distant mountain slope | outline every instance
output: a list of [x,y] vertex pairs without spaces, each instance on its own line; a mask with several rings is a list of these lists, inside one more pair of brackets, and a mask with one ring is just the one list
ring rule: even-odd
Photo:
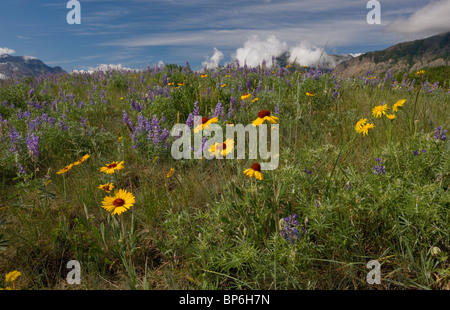
[[381,51],[375,51],[366,53],[352,59],[343,62],[336,66],[334,72],[336,75],[344,78],[349,77],[356,77],[365,75],[367,71],[371,71],[375,75],[383,74],[389,70],[396,72],[411,72],[419,70],[425,67],[448,66],[450,63],[450,32],[437,35],[425,39],[408,42],[400,43]]
[[50,67],[48,66],[40,60],[33,57],[23,56],[13,56],[6,54],[2,54],[4,55],[0,55],[0,78],[20,78],[28,76],[36,77],[41,75],[53,73],[67,73],[60,67]]

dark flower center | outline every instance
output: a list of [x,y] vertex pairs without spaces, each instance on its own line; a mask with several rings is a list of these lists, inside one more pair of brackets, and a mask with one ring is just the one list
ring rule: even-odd
[[113,201],[113,205],[116,207],[120,207],[124,205],[125,203],[126,202],[122,199],[119,198]]
[[226,142],[222,143],[222,150],[226,150],[227,146],[226,148],[226,143],[224,143]]
[[204,124],[210,119],[208,117],[202,117],[202,124]]
[[260,172],[258,171],[261,171],[261,167],[259,163],[254,163],[251,167],[252,170]]
[[258,116],[259,118],[263,118],[267,116],[270,116],[270,111],[268,110],[263,110],[259,112],[258,111]]
[[113,163],[109,165],[106,167],[110,169],[117,167],[117,164],[115,163]]

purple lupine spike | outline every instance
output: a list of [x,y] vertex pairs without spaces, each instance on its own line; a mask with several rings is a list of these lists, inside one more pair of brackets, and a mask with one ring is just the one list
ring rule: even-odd
[[10,152],[13,153],[18,153],[19,151],[19,144],[21,137],[20,131],[19,133],[14,126],[11,126],[10,130],[9,131],[9,137],[11,141],[11,145]]
[[216,106],[215,108],[214,117],[217,117],[219,119],[223,118],[224,114],[224,108],[221,102],[219,101]]
[[40,137],[33,132],[32,133],[28,133],[26,136],[26,144],[29,151],[31,155],[34,159],[37,159],[39,155],[39,145]]

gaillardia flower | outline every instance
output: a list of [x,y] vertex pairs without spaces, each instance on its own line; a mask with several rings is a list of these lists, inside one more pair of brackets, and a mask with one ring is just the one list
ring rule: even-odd
[[314,97],[316,95],[312,92],[306,92],[306,95],[310,97]]
[[224,157],[228,154],[232,152],[234,148],[234,140],[232,139],[227,139],[225,142],[221,143],[216,143],[210,147],[209,151],[210,153],[210,155],[214,155],[216,158],[220,158],[220,156]]
[[98,189],[100,189],[108,193],[114,188],[114,187],[113,183],[105,183],[107,184],[103,184],[99,185]]
[[72,164],[74,165],[78,165],[86,161],[90,156],[91,155],[87,154],[85,155],[80,159],[77,161]]
[[383,105],[375,106],[372,110],[372,115],[376,118],[378,118],[382,116],[382,115],[386,115],[386,111],[389,109],[386,104]]
[[405,99],[402,99],[398,101],[393,105],[392,111],[393,109],[393,112],[398,112],[398,108],[401,108],[406,101]]
[[72,169],[73,165],[74,166],[73,164],[69,164],[69,165],[65,167],[57,172],[58,176],[59,174],[63,174],[67,172]]
[[113,215],[116,214],[120,215],[121,213],[125,212],[133,206],[135,202],[135,196],[131,193],[125,190],[122,189],[115,191],[114,196],[108,196],[103,199],[102,203],[102,207]]
[[251,178],[255,177],[256,179],[263,180],[264,177],[262,173],[261,172],[261,167],[259,163],[255,163],[248,169],[244,170],[244,172],[243,173]]
[[175,168],[171,168],[169,172],[170,173],[167,173],[166,177],[169,178],[172,176],[175,170]]
[[278,119],[278,117],[272,116],[270,115],[270,111],[268,110],[263,110],[258,112],[258,118],[252,122],[254,126],[258,126],[261,125],[265,120],[269,121],[274,124],[276,124]]
[[110,164],[105,166],[105,167],[100,168],[100,172],[104,172],[107,174],[111,174],[115,172],[116,170],[120,170],[124,168],[124,161],[122,161],[119,163],[116,161],[115,161]]
[[253,96],[251,94],[247,93],[246,93],[241,96],[241,100],[245,100],[250,98]]
[[207,117],[202,117],[201,122],[201,124],[198,124],[194,129],[194,133],[196,133],[200,131],[200,130],[204,130],[206,128],[211,124],[219,122],[217,117],[214,117],[210,119]]

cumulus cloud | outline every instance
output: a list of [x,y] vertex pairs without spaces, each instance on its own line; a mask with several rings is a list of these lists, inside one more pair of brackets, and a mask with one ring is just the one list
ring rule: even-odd
[[239,61],[240,64],[245,64],[250,67],[254,67],[257,66],[265,60],[268,64],[272,65],[272,56],[278,57],[287,51],[288,47],[287,43],[281,41],[274,35],[268,36],[265,40],[261,39],[256,34],[247,40],[242,47],[237,49],[235,54],[231,57]]
[[16,51],[12,49],[8,48],[1,48],[0,46],[0,55],[4,54],[8,54],[11,55],[15,53]]
[[127,71],[132,71],[137,69],[133,69],[125,67],[121,64],[101,64],[96,67],[88,67],[87,70],[73,70],[72,73],[89,73],[89,74],[93,73],[97,71],[108,71],[112,70]]
[[254,67],[259,65],[265,60],[267,64],[272,65],[272,57],[278,57],[284,55],[288,56],[287,62],[293,64],[305,65],[309,66],[317,64],[320,59],[321,63],[325,61],[329,62],[333,61],[325,51],[320,47],[313,46],[305,40],[294,46],[290,46],[285,42],[280,40],[274,35],[270,35],[265,39],[261,39],[257,36],[253,36],[248,39],[241,48],[238,48],[232,56],[233,60],[238,60],[240,64],[246,64],[250,67]]
[[418,36],[427,36],[437,34],[443,32],[450,31],[450,25],[449,21],[450,11],[450,0],[441,0],[432,2],[416,11],[416,12],[407,18],[400,18],[389,24],[385,27],[385,31],[398,33],[399,34],[409,36],[413,35]]
[[218,67],[221,60],[223,59],[224,55],[221,51],[216,48],[214,48],[214,54],[210,57],[206,57],[206,60],[202,62],[202,66],[207,68],[210,69],[214,69]]

